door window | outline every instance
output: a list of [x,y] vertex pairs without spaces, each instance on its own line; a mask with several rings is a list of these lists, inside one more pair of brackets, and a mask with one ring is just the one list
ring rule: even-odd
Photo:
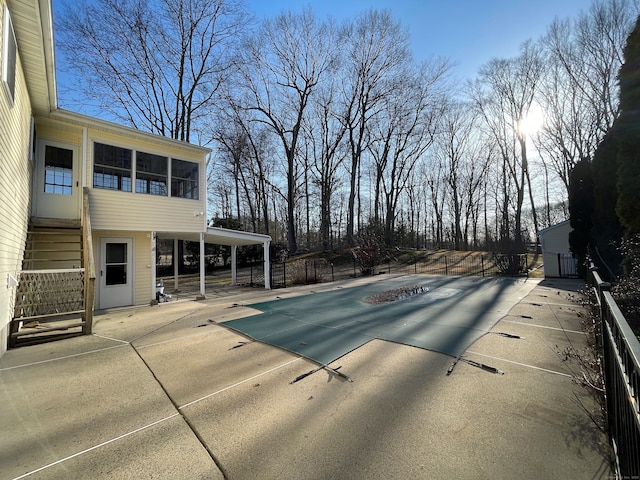
[[106,274],[105,282],[107,286],[112,285],[123,285],[127,283],[127,243],[106,243],[106,260],[105,264]]
[[72,195],[73,179],[73,151],[68,149],[47,145],[45,148],[45,171],[44,192],[48,193],[64,195]]

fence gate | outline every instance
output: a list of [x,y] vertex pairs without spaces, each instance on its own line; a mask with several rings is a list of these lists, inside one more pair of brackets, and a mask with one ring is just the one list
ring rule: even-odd
[[271,288],[286,288],[286,270],[284,262],[272,262],[270,271],[271,279]]
[[559,276],[563,278],[577,278],[577,261],[571,253],[558,253],[558,268]]

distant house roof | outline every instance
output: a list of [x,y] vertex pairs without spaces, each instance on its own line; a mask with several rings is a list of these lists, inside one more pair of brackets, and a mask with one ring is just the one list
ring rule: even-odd
[[552,225],[548,227],[537,232],[538,237],[539,236],[543,236],[546,232],[547,233],[551,232],[559,228],[564,227],[568,224],[570,224],[570,220],[565,220],[565,221]]

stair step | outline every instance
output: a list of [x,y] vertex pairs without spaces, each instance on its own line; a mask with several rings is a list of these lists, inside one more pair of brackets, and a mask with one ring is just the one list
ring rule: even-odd
[[23,327],[23,329],[17,332],[12,332],[11,335],[12,338],[18,338],[26,336],[57,331],[66,331],[73,328],[83,327],[85,323],[84,321],[79,321],[81,322],[69,323],[64,325],[48,327],[43,327],[39,326],[31,328],[27,328]]
[[11,320],[16,323],[21,322],[28,322],[34,320],[45,319],[49,319],[57,317],[61,317],[82,314],[86,311],[82,310],[78,310],[74,311],[66,312],[29,316],[19,317]]
[[33,234],[52,235],[50,234],[57,235],[79,235],[81,232],[81,230],[76,228],[68,229],[70,228],[59,228],[55,229],[51,228],[45,229],[32,229],[28,230],[28,233]]
[[[44,250],[33,250],[29,251],[27,255],[25,255],[25,259],[29,259],[29,253],[32,257],[43,258],[43,255],[33,255],[36,254],[45,252],[50,253],[64,253],[69,254],[82,255],[82,250],[59,250],[48,249]],[[55,255],[50,255],[46,258],[53,257]]]
[[54,228],[77,229],[82,227],[80,219],[67,219],[53,218],[35,217],[31,217],[30,222],[31,227]]

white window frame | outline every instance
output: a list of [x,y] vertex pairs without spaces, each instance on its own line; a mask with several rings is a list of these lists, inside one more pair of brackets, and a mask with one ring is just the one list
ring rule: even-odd
[[[194,161],[172,158],[170,168],[170,181],[171,189],[170,194],[172,198],[181,198],[191,200],[199,200],[200,196],[200,172],[201,168],[199,163]],[[174,167],[178,162],[192,165],[196,170],[195,178],[187,177],[180,177],[175,174]],[[188,186],[188,188],[183,187]]]
[[[135,150],[135,193],[141,194],[161,196],[169,196],[170,185],[169,180],[169,157],[141,150]],[[147,155],[161,161],[164,168],[164,173],[158,173],[154,171],[148,171],[141,169],[138,161],[141,155]],[[139,190],[140,186],[145,186],[144,192]]]
[[[93,143],[92,154],[93,161],[92,182],[92,188],[113,191],[118,191],[126,193],[131,193],[135,192],[135,150],[129,147],[125,147],[120,145],[95,140]],[[108,165],[99,163],[96,154],[96,146],[98,144],[113,148],[124,150],[130,152],[130,164],[129,168]],[[118,188],[105,187],[103,182],[101,185],[96,185],[96,167],[101,168],[110,169],[116,173],[115,177],[118,177],[117,172],[123,173],[122,179],[126,178],[128,179],[129,189],[122,188],[124,184],[124,180],[118,180]],[[129,173],[129,177],[127,177],[123,174],[127,172]]]

